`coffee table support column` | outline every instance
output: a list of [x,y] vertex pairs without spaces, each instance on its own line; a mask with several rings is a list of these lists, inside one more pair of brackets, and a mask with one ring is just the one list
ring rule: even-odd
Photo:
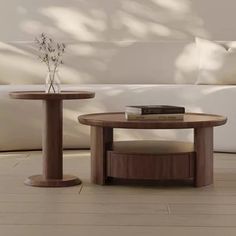
[[213,183],[213,127],[207,127],[205,128],[195,128],[194,131],[194,146],[196,154],[196,159],[195,178],[195,185],[196,187],[200,187],[208,185]]
[[106,153],[108,148],[112,145],[113,139],[113,129],[111,128],[103,127],[91,126],[91,174],[92,182],[96,184],[103,185],[106,183]]
[[42,137],[43,153],[43,177],[46,179],[63,179],[63,160],[62,137],[62,100],[43,100],[44,118],[44,125]]

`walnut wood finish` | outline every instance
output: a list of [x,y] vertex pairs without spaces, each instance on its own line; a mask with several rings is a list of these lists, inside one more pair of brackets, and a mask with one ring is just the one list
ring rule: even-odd
[[42,140],[43,154],[43,176],[47,179],[63,179],[63,166],[62,159],[63,161],[62,134],[62,100],[51,100],[45,101],[44,99],[43,103],[44,115],[44,124]]
[[49,179],[45,180],[45,177],[42,175],[35,175],[26,179],[24,182],[27,185],[37,187],[67,187],[81,184],[81,181],[77,178],[75,176],[69,175],[65,175],[61,178],[63,179]]
[[[80,123],[92,126],[91,130],[92,168],[92,182],[98,184],[105,184],[109,177],[125,178],[132,179],[163,179],[190,178],[194,177],[195,186],[200,187],[213,183],[213,127],[222,125],[226,123],[227,118],[223,116],[209,114],[195,113],[185,113],[184,120],[178,121],[164,121],[148,120],[126,121],[124,113],[118,113],[102,113],[83,115],[78,118]],[[136,147],[135,152],[129,147],[130,143],[124,141],[123,152],[116,142],[112,145],[112,128],[143,129],[171,129],[194,128],[194,150],[190,150],[182,145],[171,143],[172,148],[165,147],[166,143],[162,143],[162,147],[149,143],[144,149],[140,143]]]
[[87,125],[98,126],[102,127],[121,128],[144,129],[180,129],[187,128],[208,127],[219,126],[225,124],[228,118],[222,116],[209,114],[197,113],[186,113],[183,120],[175,120],[177,121],[169,120],[162,121],[154,120],[144,120],[126,121],[124,113],[94,113],[96,114],[91,114],[79,116],[80,123]]
[[9,93],[10,97],[16,99],[21,99],[40,100],[65,100],[70,99],[68,100],[77,99],[87,99],[92,98],[96,95],[95,94],[94,92],[84,91],[62,91],[59,93],[46,93],[42,91],[15,91]]
[[194,131],[194,147],[196,154],[196,162],[195,167],[196,165],[195,174],[195,185],[196,187],[200,187],[208,185],[213,183],[213,129],[212,127],[209,127],[205,128],[195,128]]
[[[125,141],[121,142],[114,142],[112,150],[107,151],[107,173],[108,177],[131,179],[154,180],[164,180],[189,179],[194,177],[194,171],[195,155],[192,144],[188,143],[161,141],[162,142],[156,141]],[[161,147],[163,144],[166,148],[164,149]]]
[[28,99],[43,100],[44,126],[42,135],[43,157],[43,174],[31,176],[24,181],[26,185],[41,187],[64,187],[68,186],[77,185],[81,183],[81,182],[77,177],[69,175],[63,175],[63,120],[63,99],[83,99],[90,98],[94,97],[94,93],[85,91],[68,91],[56,94],[48,94],[44,92],[26,91],[20,92],[11,92],[10,95],[11,98],[20,99]]
[[111,128],[97,127],[92,126],[91,129],[91,175],[92,181],[93,183],[102,185],[106,183],[106,155],[106,151],[111,147],[113,140],[113,129]]

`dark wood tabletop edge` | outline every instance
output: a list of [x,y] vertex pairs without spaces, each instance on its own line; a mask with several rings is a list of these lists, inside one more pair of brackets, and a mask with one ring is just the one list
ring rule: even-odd
[[[189,121],[185,123],[181,121],[176,121],[172,123],[170,122],[164,122],[162,123],[161,121],[157,123],[150,122],[139,124],[141,125],[138,124],[139,120],[135,121],[129,121],[131,122],[125,121],[118,122],[115,124],[113,124],[117,121],[107,121],[96,119],[91,119],[93,118],[88,119],[88,116],[92,116],[110,114],[121,114],[125,112],[111,112],[109,113],[94,113],[82,115],[78,117],[78,121],[82,124],[92,126],[107,127],[116,128],[137,129],[155,129],[155,125],[158,129],[185,129],[199,127],[212,127],[224,125],[227,121],[227,117],[219,115],[214,114],[198,113],[186,113],[184,114],[189,114],[207,116],[211,116],[220,118],[220,120],[208,121]],[[141,122],[145,122],[147,121],[143,121]],[[143,128],[141,127],[143,124]]]
[[189,129],[198,128],[211,127],[215,127],[220,126],[225,124],[225,122],[213,122],[215,123],[210,122],[194,123],[195,122],[189,123],[184,123],[180,125],[180,123],[145,123],[147,124],[141,123],[143,124],[138,125],[134,123],[123,123],[117,124],[98,122],[90,122],[83,120],[79,120],[80,123],[84,125],[92,126],[97,127],[118,128],[125,129]]
[[[208,116],[212,116],[219,117],[225,119],[227,119],[227,117],[222,115],[209,113],[203,113],[191,112],[187,112],[182,114],[189,115],[187,114],[191,115],[195,115]],[[119,114],[123,114],[126,112],[103,112],[99,113],[91,113],[78,116],[80,117],[78,118],[83,117],[89,116],[102,115],[112,115]]]
[[[125,112],[109,112],[107,113],[93,113],[81,115],[77,118],[80,119],[86,119],[86,117],[92,116],[107,115],[125,114]],[[183,114],[188,115],[195,115],[208,116],[217,117],[221,119],[221,120],[225,120],[225,124],[226,123],[228,119],[227,118],[226,116],[221,115],[217,114],[203,113],[196,113],[188,112]]]
[[43,91],[11,91],[13,92],[9,92],[9,94],[10,98],[17,99],[21,99],[38,100],[65,99],[71,100],[74,99],[85,99],[94,98],[95,96],[95,92],[91,91],[61,91],[61,93],[46,93]]

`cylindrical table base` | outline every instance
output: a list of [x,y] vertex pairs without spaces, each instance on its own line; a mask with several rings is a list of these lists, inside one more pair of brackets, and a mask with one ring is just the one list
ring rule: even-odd
[[81,184],[81,180],[75,176],[71,175],[64,175],[62,179],[46,179],[41,175],[35,175],[28,177],[24,182],[26,185],[38,187],[67,187]]

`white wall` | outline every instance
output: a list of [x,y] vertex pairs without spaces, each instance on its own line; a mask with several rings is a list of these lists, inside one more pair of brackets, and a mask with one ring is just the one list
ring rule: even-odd
[[1,0],[0,8],[0,84],[42,83],[46,73],[45,69],[36,59],[35,52],[29,42],[42,32],[47,33],[55,38],[68,44],[67,53],[64,60],[65,64],[61,71],[62,83],[132,83],[136,84],[181,83],[191,83],[195,81],[195,64],[194,52],[189,49],[188,43],[193,41],[194,37],[198,36],[220,40],[234,40],[236,35],[235,24],[236,20],[235,13],[236,0],[230,0],[93,0],[11,0],[5,1]]
[[1,32],[0,37],[0,41],[4,42],[13,41],[31,40],[36,35],[42,32],[47,32],[52,34],[56,37],[64,40],[83,41],[110,41],[131,40],[154,41],[162,39],[188,39],[196,35],[204,37],[208,37],[219,40],[231,40],[236,38],[235,23],[235,10],[236,4],[235,0],[130,0],[42,0],[38,1],[28,0],[13,0],[3,1],[0,1],[0,26]]

